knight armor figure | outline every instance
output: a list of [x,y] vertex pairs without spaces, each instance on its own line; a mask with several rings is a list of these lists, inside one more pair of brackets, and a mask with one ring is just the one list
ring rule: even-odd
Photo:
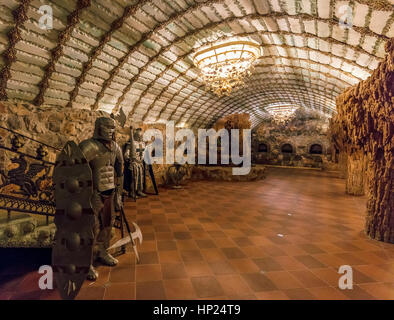
[[[109,246],[114,219],[115,218],[114,211],[119,211],[122,204],[123,170],[123,158],[121,150],[118,144],[114,141],[115,127],[114,119],[102,117],[97,119],[95,125],[95,129],[93,138],[81,142],[79,146],[82,152],[85,156],[92,170],[93,180],[93,196],[91,202],[93,209],[97,213],[98,223],[96,230],[96,243],[97,247],[96,252],[96,258],[105,265],[114,266],[119,262],[106,251]],[[92,264],[88,276],[88,280],[96,280],[98,275]]]
[[131,139],[126,145],[124,149],[124,156],[125,162],[132,173],[132,179],[128,179],[130,183],[135,184],[132,186],[126,186],[130,188],[129,190],[133,189],[136,197],[144,197],[148,196],[144,192],[144,182],[146,171],[146,166],[144,160],[144,154],[146,145],[143,140],[142,129],[138,128],[133,132],[131,132]]
[[[69,299],[77,294],[72,291],[79,291],[81,279],[97,280],[98,274],[92,264],[95,259],[108,266],[114,266],[119,262],[106,251],[110,243],[112,227],[115,217],[114,212],[120,210],[122,206],[123,170],[123,156],[120,148],[114,140],[115,130],[115,122],[112,118],[101,117],[96,120],[93,138],[82,141],[78,146],[72,141],[68,142],[58,157],[54,173],[56,208],[55,222],[57,227],[57,231],[52,263],[55,267],[55,275],[62,286],[59,290],[68,291],[62,295]],[[84,273],[84,277],[76,275]]]

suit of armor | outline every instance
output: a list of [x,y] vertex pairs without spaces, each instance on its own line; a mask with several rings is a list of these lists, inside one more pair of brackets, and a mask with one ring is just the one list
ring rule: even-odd
[[[95,255],[98,260],[107,265],[114,266],[119,262],[106,251],[109,246],[114,219],[114,211],[119,211],[122,204],[121,200],[123,181],[123,158],[121,150],[117,143],[113,139],[115,128],[114,120],[110,118],[97,118],[95,125],[95,132],[93,138],[81,142],[79,146],[82,152],[85,156],[92,171],[93,183],[93,194],[91,200],[91,204],[96,216],[96,225],[95,232],[96,242]],[[91,265],[87,279],[96,280],[98,275],[96,270]]]
[[95,280],[99,276],[93,265],[96,259],[106,265],[113,266],[119,262],[107,252],[111,237],[111,233],[116,211],[122,210],[123,164],[123,156],[118,144],[114,141],[115,127],[114,119],[102,117],[96,120],[93,138],[82,141],[79,146],[73,141],[68,141],[57,156],[53,176],[53,181],[55,189],[56,208],[55,219],[56,231],[54,244],[52,252],[52,265],[58,290],[64,299],[74,299],[78,293],[86,279]]
[[142,139],[141,129],[139,127],[134,133],[133,140],[127,143],[125,147],[124,156],[125,161],[129,167],[128,169],[133,172],[133,180],[129,182],[134,184],[134,189],[137,197],[146,197],[146,195],[143,191],[144,187],[145,169],[144,154],[146,146]]

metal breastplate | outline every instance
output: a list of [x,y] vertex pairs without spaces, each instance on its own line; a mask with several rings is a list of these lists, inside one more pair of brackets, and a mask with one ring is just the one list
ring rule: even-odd
[[94,189],[96,189],[100,192],[106,191],[115,188],[115,174],[114,170],[115,154],[103,146],[100,146],[100,154],[94,159],[90,162],[92,170],[93,176],[93,183]]
[[135,154],[136,160],[137,162],[142,163],[144,159],[145,144],[144,142],[134,141]]

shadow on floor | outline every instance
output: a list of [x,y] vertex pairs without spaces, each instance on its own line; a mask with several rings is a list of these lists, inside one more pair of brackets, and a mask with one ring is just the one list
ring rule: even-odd
[[43,265],[51,265],[51,255],[52,249],[40,248],[0,248],[0,288],[3,281],[9,278],[13,278],[34,271],[38,271],[39,267]]

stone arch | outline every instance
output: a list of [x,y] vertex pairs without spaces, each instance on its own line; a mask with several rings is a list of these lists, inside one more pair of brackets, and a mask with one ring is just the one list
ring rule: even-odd
[[258,153],[269,153],[270,151],[270,146],[267,142],[263,141],[259,141],[258,143],[257,150]]
[[280,148],[280,152],[283,154],[294,154],[296,153],[296,149],[294,145],[293,144],[289,142],[284,142],[286,143],[281,144]]
[[326,149],[323,143],[321,142],[312,142],[314,143],[310,143],[307,147],[307,150],[308,154],[315,155],[322,155],[326,154]]

